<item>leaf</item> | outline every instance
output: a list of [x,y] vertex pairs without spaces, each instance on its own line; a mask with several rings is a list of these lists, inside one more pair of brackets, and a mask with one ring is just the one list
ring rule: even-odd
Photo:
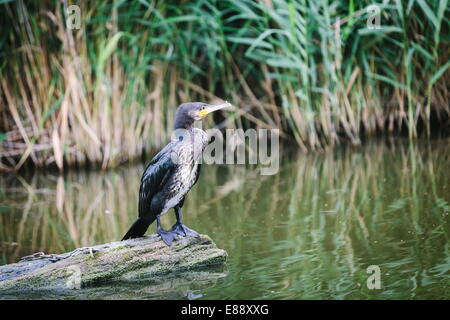
[[286,58],[274,59],[271,58],[266,61],[268,65],[272,66],[273,67],[279,67],[292,69],[296,69],[303,70],[302,65],[291,60]]
[[432,10],[424,0],[417,0],[417,2],[426,15],[431,21],[435,26],[437,28],[439,28],[439,23],[436,16],[434,14]]
[[431,86],[443,75],[446,70],[450,65],[450,61],[448,61],[445,65],[440,68],[432,77],[430,80],[430,84]]
[[431,61],[434,61],[433,55],[428,52],[421,46],[419,44],[413,43],[412,42],[412,46],[426,58]]
[[118,43],[119,39],[123,36],[123,32],[118,32],[110,39],[106,45],[100,52],[98,60],[98,71],[102,71],[107,60],[111,55],[115,49]]
[[254,42],[251,47],[247,50],[246,54],[248,54],[252,52],[255,48],[259,46],[262,41],[273,34],[280,34],[288,37],[289,39],[289,34],[287,31],[283,30],[273,29],[268,29],[270,30],[265,30]]
[[406,90],[406,86],[403,84],[399,82],[389,78],[388,77],[372,73],[371,73],[368,75],[374,79],[382,81],[390,84],[396,87]]
[[[253,38],[233,37],[228,37],[227,40],[234,43],[242,44],[253,45],[255,41],[255,39]],[[260,41],[257,46],[262,48],[269,49],[273,50],[273,46],[269,43],[265,41]]]
[[366,35],[373,34],[384,35],[393,32],[397,32],[401,33],[402,31],[402,29],[398,27],[390,26],[381,26],[378,28],[372,28],[374,29],[368,28],[363,28],[358,30],[358,34],[361,35]]
[[385,211],[385,213],[389,213],[405,208],[409,199],[410,198],[402,198],[395,200],[393,203],[388,206],[388,210]]
[[441,198],[437,198],[435,203],[437,207],[438,207],[444,210],[445,211],[446,211],[450,212],[450,204],[445,200]]

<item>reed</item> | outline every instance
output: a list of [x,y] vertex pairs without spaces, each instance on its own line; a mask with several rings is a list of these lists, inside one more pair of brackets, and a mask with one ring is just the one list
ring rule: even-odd
[[[376,3],[380,9],[380,29],[370,29],[366,23],[371,14],[367,9],[374,1],[286,0],[252,1],[248,0],[148,1],[115,1],[107,3],[46,0],[37,2],[1,1],[0,70],[0,169],[19,168],[28,161],[42,167],[56,164],[58,168],[94,163],[106,168],[130,161],[155,148],[159,148],[169,139],[175,108],[181,101],[228,99],[241,109],[227,116],[226,126],[278,128],[304,151],[329,148],[345,141],[359,145],[363,136],[406,130],[411,139],[417,137],[422,123],[427,135],[433,130],[432,117],[444,123],[449,117],[449,12],[448,1],[380,1]],[[70,30],[66,25],[66,8],[73,3],[81,6],[81,29]]]

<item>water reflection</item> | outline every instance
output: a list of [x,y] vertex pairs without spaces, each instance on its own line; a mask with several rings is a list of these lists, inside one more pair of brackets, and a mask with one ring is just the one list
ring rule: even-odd
[[225,277],[227,274],[225,266],[214,266],[197,270],[192,270],[188,272],[173,273],[148,277],[140,277],[133,279],[125,279],[84,287],[80,290],[61,288],[56,289],[46,288],[31,290],[0,290],[0,299],[44,299],[48,300],[63,299],[80,299],[85,300],[100,299],[104,300],[127,299],[182,299],[195,300],[203,297],[202,292],[208,288],[216,285],[218,279]]
[[[217,285],[202,290],[203,298],[274,299],[432,298],[441,299],[450,297],[449,213],[450,209],[449,183],[450,153],[447,140],[407,146],[397,140],[393,143],[371,144],[359,150],[344,150],[323,154],[292,154],[283,156],[280,173],[273,176],[259,176],[259,169],[239,166],[206,166],[198,185],[191,191],[185,205],[185,221],[191,228],[210,235],[220,247],[228,250],[230,262],[227,276],[218,280]],[[69,173],[63,177],[36,174],[22,177],[1,176],[0,237],[3,263],[16,261],[22,256],[38,251],[61,252],[84,246],[120,239],[136,216],[139,181],[144,166],[134,166],[104,173]],[[382,289],[368,290],[366,267],[377,264],[381,269]],[[168,226],[175,221],[171,213],[162,220]]]

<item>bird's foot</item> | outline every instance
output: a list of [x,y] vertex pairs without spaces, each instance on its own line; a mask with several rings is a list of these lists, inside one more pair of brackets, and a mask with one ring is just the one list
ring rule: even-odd
[[158,230],[158,234],[166,245],[171,246],[172,243],[175,238],[176,238],[177,234],[178,233],[171,231],[173,230]]
[[185,225],[181,223],[176,223],[170,230],[176,234],[183,236],[191,236],[197,238],[201,236],[195,231],[189,228]]

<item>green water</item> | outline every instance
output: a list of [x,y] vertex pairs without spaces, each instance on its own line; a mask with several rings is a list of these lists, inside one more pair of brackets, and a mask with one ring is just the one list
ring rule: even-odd
[[[126,298],[271,299],[450,299],[450,252],[449,247],[450,225],[450,141],[443,140],[411,145],[396,140],[392,142],[373,143],[361,148],[348,148],[322,154],[304,154],[284,149],[279,173],[272,176],[260,176],[258,167],[228,166],[205,166],[198,184],[190,192],[184,207],[184,221],[193,230],[210,235],[220,248],[226,249],[229,255],[226,276],[214,278],[210,281],[185,283],[182,291],[177,290],[161,281],[156,284],[142,282],[147,290],[127,288]],[[144,166],[140,165],[106,172],[71,172],[63,176],[47,174],[0,175],[0,224],[1,264],[10,263],[36,251],[63,252],[76,248],[120,239],[136,217],[139,182]],[[367,288],[367,267],[374,264],[380,268],[381,289]],[[172,211],[164,216],[163,223],[168,227],[175,221]],[[156,232],[153,224],[148,232]],[[172,275],[166,280],[175,283]],[[158,294],[159,287],[166,288]],[[72,299],[79,295],[72,292]]]

